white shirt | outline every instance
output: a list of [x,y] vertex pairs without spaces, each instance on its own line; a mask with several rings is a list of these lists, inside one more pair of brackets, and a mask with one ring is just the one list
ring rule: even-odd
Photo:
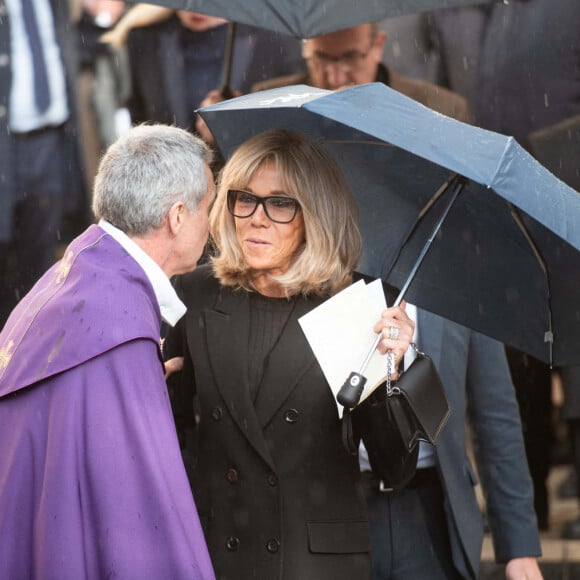
[[[436,457],[434,447],[430,444],[421,440],[419,443],[419,452],[417,466],[418,469],[435,466],[436,462]],[[359,462],[361,471],[371,470],[367,450],[361,441],[359,449]],[[417,310],[414,305],[407,303],[406,312],[409,317],[415,322],[415,329],[412,342],[418,345],[418,335]],[[404,358],[404,367],[408,368],[416,356],[412,347],[406,351]]]
[[37,109],[34,96],[34,78],[32,56],[25,28],[20,0],[6,0],[10,26],[11,48],[11,88],[9,106],[9,129],[16,133],[24,133],[46,127],[60,125],[69,118],[64,67],[56,38],[53,14],[48,0],[31,0],[33,3],[47,70],[50,95],[50,105],[44,113],[40,113]]
[[186,307],[177,295],[168,277],[158,264],[141,248],[130,238],[125,233],[108,222],[104,220],[100,220],[98,225],[108,234],[112,236],[143,269],[152,286],[159,305],[163,320],[173,327],[186,312]]

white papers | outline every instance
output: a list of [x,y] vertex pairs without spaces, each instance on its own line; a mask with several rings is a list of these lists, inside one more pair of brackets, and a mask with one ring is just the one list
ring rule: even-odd
[[[352,371],[358,372],[378,336],[373,330],[374,325],[379,321],[381,312],[387,307],[381,281],[376,280],[367,285],[362,279],[329,299],[315,309],[300,318],[299,322],[320,365],[336,400],[336,395]],[[385,380],[387,371],[387,356],[381,354],[375,349],[368,365],[363,374],[367,379],[360,401],[368,397],[379,384]],[[338,412],[342,416],[342,406],[337,402]]]

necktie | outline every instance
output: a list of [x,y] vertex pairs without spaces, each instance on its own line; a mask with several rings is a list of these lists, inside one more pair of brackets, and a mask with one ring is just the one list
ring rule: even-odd
[[22,12],[26,33],[28,37],[32,58],[34,78],[34,83],[35,101],[38,109],[41,113],[47,110],[50,103],[50,98],[47,69],[36,17],[35,11],[32,0],[21,0]]

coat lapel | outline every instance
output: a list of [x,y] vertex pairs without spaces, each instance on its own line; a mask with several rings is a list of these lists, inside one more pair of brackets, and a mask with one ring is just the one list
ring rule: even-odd
[[298,321],[300,317],[322,302],[324,298],[299,298],[280,337],[266,361],[258,396],[255,403],[251,401],[248,380],[248,353],[250,317],[248,293],[222,292],[214,307],[205,309],[204,315],[210,363],[217,387],[230,413],[243,434],[265,461],[274,469],[274,464],[262,431],[297,385],[302,377],[316,360]]
[[248,381],[249,307],[249,300],[247,292],[238,292],[224,291],[213,308],[209,308],[204,311],[210,365],[219,391],[229,412],[241,431],[249,442],[269,465],[274,469],[274,464],[266,444],[256,413],[254,405],[250,398]]

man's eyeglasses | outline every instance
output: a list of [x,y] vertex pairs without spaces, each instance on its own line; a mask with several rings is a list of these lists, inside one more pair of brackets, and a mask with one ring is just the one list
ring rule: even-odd
[[315,51],[310,56],[306,57],[306,60],[310,61],[316,68],[325,69],[331,66],[339,66],[346,72],[350,70],[355,69],[366,59],[369,54],[372,47],[368,51],[363,53],[358,50],[351,50],[337,56],[332,56],[325,53]]
[[289,197],[277,196],[259,197],[251,193],[239,190],[227,190],[227,204],[228,210],[232,216],[239,218],[250,218],[255,212],[259,204],[262,206],[267,217],[272,221],[278,223],[289,223],[294,219],[300,206],[297,200]]

